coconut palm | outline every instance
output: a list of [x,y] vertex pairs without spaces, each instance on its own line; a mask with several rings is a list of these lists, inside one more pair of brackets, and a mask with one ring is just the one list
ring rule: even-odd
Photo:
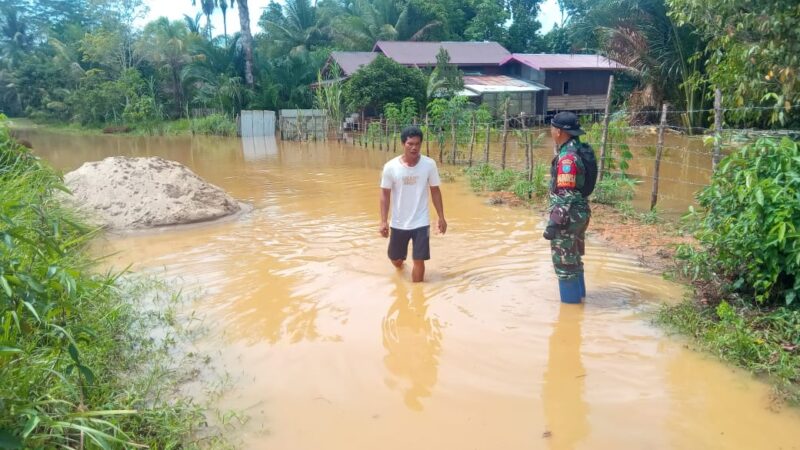
[[411,20],[418,19],[413,3],[406,0],[353,0],[352,4],[343,5],[345,9],[353,12],[337,18],[334,28],[335,37],[345,43],[350,49],[369,50],[378,40],[424,40],[434,31],[442,27],[442,22],[438,20]]
[[193,18],[186,14],[183,15],[184,22],[186,25],[190,33],[199,35],[201,30],[200,19],[203,13],[197,13],[194,18]]
[[[273,14],[264,14],[261,22],[269,39],[276,48],[279,54],[297,54],[307,52],[317,46],[326,42],[326,34],[325,29],[327,21],[324,15],[319,15],[316,7],[312,5],[310,0],[286,0],[285,7],[281,8],[276,5],[270,5],[274,10]],[[280,15],[276,14],[280,10]]]
[[[679,109],[691,111],[700,108],[704,94],[689,82],[695,74],[703,72],[702,61],[690,58],[705,45],[691,30],[676,25],[668,15],[664,0],[616,0],[596,3],[589,13],[582,15],[578,23],[571,24],[577,35],[589,41],[589,50],[593,47],[619,62],[635,70],[640,80],[640,87],[631,98],[632,107],[657,110],[663,101],[670,101]],[[700,124],[701,116],[696,114],[683,116],[684,125],[690,128]]]
[[165,17],[161,17],[145,26],[140,44],[142,54],[154,66],[169,73],[170,83],[170,89],[174,97],[176,107],[182,109],[184,102],[184,92],[181,80],[181,72],[184,66],[190,63],[191,59],[188,49],[190,38],[189,31],[183,21],[170,21]]

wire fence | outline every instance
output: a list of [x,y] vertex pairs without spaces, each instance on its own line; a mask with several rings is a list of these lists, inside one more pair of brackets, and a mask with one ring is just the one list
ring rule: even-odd
[[[588,133],[581,139],[593,146],[598,157],[601,178],[612,175],[624,176],[636,182],[634,205],[640,209],[683,212],[694,202],[695,194],[707,186],[722,157],[730,150],[761,137],[800,137],[800,130],[789,129],[769,130],[723,128],[725,113],[733,112],[772,110],[762,106],[722,108],[721,93],[717,90],[714,109],[687,110],[673,110],[666,104],[662,105],[658,123],[647,125],[630,125],[630,116],[624,111],[612,111],[608,97],[606,112],[593,111],[577,114]],[[529,178],[537,165],[550,164],[555,152],[548,123],[549,116],[509,115],[507,107],[488,118],[479,118],[476,108],[463,108],[435,118],[427,116],[410,118],[404,121],[382,117],[365,118],[352,122],[349,130],[336,130],[337,138],[355,146],[390,152],[403,152],[399,133],[406,125],[418,125],[424,132],[423,152],[443,164],[466,166],[486,164],[496,168],[526,172]],[[708,114],[707,121],[713,119],[714,127],[690,127],[682,125],[686,115]],[[792,105],[784,108],[795,109],[800,105]],[[620,171],[621,163],[628,167]]]

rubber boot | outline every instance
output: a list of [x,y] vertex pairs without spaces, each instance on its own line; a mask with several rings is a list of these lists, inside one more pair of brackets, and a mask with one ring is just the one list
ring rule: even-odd
[[568,280],[563,280],[559,279],[559,289],[561,302],[569,304],[579,304],[581,301],[581,284],[580,277]]
[[581,301],[585,300],[586,294],[586,290],[584,272],[581,272],[579,277],[580,283],[580,293]]

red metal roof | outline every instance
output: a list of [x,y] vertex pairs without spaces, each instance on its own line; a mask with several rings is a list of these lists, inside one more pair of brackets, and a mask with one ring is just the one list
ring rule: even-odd
[[331,57],[339,66],[342,70],[344,76],[350,76],[363,66],[369,64],[377,57],[377,53],[373,52],[349,52],[335,51],[331,53]]
[[558,69],[569,70],[585,69],[606,70],[623,70],[628,68],[621,64],[600,55],[572,54],[523,54],[515,53],[504,60],[501,64],[505,64],[510,61],[516,61],[533,68],[540,70],[554,70]]
[[430,66],[436,64],[436,57],[441,47],[448,51],[451,63],[459,66],[472,65],[498,65],[510,57],[511,53],[499,44],[495,42],[427,42],[405,41],[378,41],[373,48],[373,52],[381,52],[388,57],[401,64],[413,66]]

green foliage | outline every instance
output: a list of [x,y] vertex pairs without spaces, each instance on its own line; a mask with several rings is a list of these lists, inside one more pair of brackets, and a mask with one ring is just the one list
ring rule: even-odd
[[380,111],[386,103],[401,103],[404,98],[409,97],[413,98],[418,104],[422,104],[425,92],[425,79],[419,70],[405,67],[384,56],[378,56],[374,61],[357,72],[346,82],[344,92],[345,102],[354,110],[369,108]]
[[743,0],[714,1],[690,0],[667,0],[673,17],[680,23],[694,25],[698,34],[708,41],[708,48],[697,55],[701,57],[707,55],[707,81],[713,86],[722,89],[724,101],[728,107],[755,106],[764,105],[772,106],[772,110],[766,112],[753,109],[730,112],[729,117],[734,120],[777,124],[798,123],[800,116],[797,109],[791,109],[800,102],[800,4],[793,0],[762,0],[755,2]]
[[[623,116],[618,116],[609,121],[608,132],[607,136],[605,161],[603,167],[605,175],[612,174],[617,169],[619,169],[619,174],[624,178],[629,167],[629,162],[633,156],[627,143],[628,138],[632,136],[632,132],[630,126]],[[595,150],[598,161],[598,170],[601,166],[602,132],[602,124],[594,122],[585,135],[585,141],[591,145]]]
[[534,168],[533,175],[530,182],[526,173],[514,171],[510,169],[497,169],[487,164],[470,167],[465,171],[472,189],[477,192],[488,191],[496,192],[501,191],[509,191],[514,192],[516,196],[523,200],[529,200],[534,196],[539,199],[547,194],[548,188],[546,175],[548,170],[544,164],[537,164]]
[[698,250],[683,246],[679,255],[687,265],[686,272],[704,280],[722,283],[722,293],[731,292],[761,304],[792,304],[800,291],[800,234],[797,227],[800,222],[800,155],[798,143],[786,138],[780,140],[763,138],[733,153],[723,161],[712,178],[711,184],[697,196],[702,210],[695,213],[697,224],[695,235],[702,247]]
[[[436,57],[437,63],[430,78],[427,98],[440,97],[450,98],[458,94],[464,87],[463,74],[455,65],[450,63],[450,58],[449,54],[444,48],[440,48],[439,52]],[[435,86],[432,91],[430,86],[432,82]]]
[[658,322],[670,328],[693,337],[700,346],[724,359],[758,374],[767,374],[771,376],[780,394],[793,403],[800,403],[800,390],[797,385],[797,381],[800,377],[800,357],[795,350],[800,346],[800,336],[797,332],[800,327],[800,310],[779,307],[769,312],[741,305],[737,306],[723,301],[715,308],[706,307],[687,301],[674,306],[664,306],[659,312],[657,318]]
[[399,106],[394,103],[387,103],[384,107],[384,115],[388,122],[395,124],[401,127],[409,125],[413,123],[414,119],[418,117],[418,109],[415,99],[410,97],[404,98]]
[[137,443],[149,446],[177,446],[187,440],[203,419],[196,408],[178,399],[167,405],[163,393],[173,392],[175,379],[164,372],[156,374],[149,371],[155,359],[170,356],[148,337],[156,323],[132,299],[122,298],[128,291],[119,284],[119,275],[97,273],[84,251],[92,233],[61,207],[53,193],[65,190],[58,176],[10,138],[5,125],[0,123],[0,380],[0,440],[4,448],[71,448],[83,437],[88,448],[133,448]]
[[[123,72],[118,79],[108,79],[107,74],[100,70],[91,70],[87,71],[81,81],[80,89],[73,92],[67,101],[74,118],[80,123],[98,125],[108,123],[121,123],[123,119],[123,114],[127,109],[131,117],[146,119],[151,117],[139,117],[141,111],[147,112],[146,100],[139,104],[146,91],[146,85],[139,72],[132,68]],[[155,108],[150,108],[148,113],[155,114]]]
[[236,136],[238,133],[238,128],[236,122],[228,116],[224,114],[211,114],[211,115],[191,120],[190,129],[193,134],[219,135],[222,136]]
[[342,82],[340,81],[341,73],[338,67],[334,67],[330,75],[331,79],[324,81],[321,72],[318,72],[317,87],[315,93],[315,101],[316,107],[325,111],[329,119],[329,124],[335,126],[336,132],[340,133],[345,114]]
[[602,180],[598,180],[591,198],[593,202],[615,206],[621,205],[631,201],[635,193],[636,180],[631,179],[620,175],[606,175]]

